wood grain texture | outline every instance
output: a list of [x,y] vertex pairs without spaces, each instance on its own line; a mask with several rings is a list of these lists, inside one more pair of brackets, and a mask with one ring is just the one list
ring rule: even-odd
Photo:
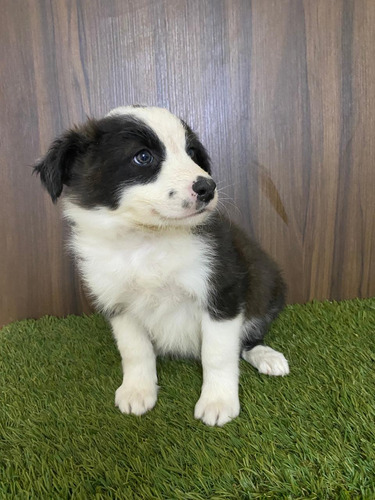
[[72,262],[63,247],[67,231],[56,208],[41,189],[29,166],[44,152],[55,135],[88,116],[101,116],[117,105],[135,103],[165,106],[189,122],[198,132],[210,152],[224,203],[230,215],[245,227],[282,266],[289,286],[289,302],[303,302],[314,298],[340,299],[375,295],[375,165],[375,2],[369,0],[27,0],[3,0],[0,20],[1,194],[0,323],[47,314],[63,315],[90,311]]

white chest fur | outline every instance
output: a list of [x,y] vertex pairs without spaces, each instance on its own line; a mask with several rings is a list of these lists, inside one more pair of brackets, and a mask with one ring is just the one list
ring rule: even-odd
[[146,232],[137,230],[129,230],[120,237],[108,239],[97,234],[78,232],[73,236],[72,246],[76,254],[80,257],[79,264],[84,279],[96,299],[98,305],[105,310],[121,306],[140,321],[148,332],[158,352],[195,356],[199,356],[201,341],[201,322],[203,306],[207,303],[207,287],[209,274],[210,256],[209,248],[201,239],[187,231]]

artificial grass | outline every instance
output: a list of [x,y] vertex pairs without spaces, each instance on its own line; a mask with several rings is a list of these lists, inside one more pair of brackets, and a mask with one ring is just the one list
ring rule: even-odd
[[114,407],[114,393],[121,380],[120,360],[107,323],[98,315],[60,319],[51,317],[17,322],[3,328],[0,335],[0,498],[85,499],[89,498],[150,499],[188,499],[325,498],[375,498],[375,373],[374,368],[375,298],[334,303],[328,302],[289,306],[274,325],[268,337],[268,344],[284,352],[290,363],[291,374],[284,378],[272,378],[258,373],[242,360],[240,387],[241,412],[238,418],[222,428],[210,428],[193,418],[193,410],[200,393],[201,368],[198,362],[179,360],[162,360],[158,362],[159,398],[155,409],[141,417],[123,415]]

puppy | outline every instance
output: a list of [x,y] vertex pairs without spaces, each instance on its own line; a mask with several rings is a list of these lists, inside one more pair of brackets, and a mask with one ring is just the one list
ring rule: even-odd
[[222,426],[238,415],[240,410],[238,394],[239,360],[240,355],[262,373],[270,375],[285,375],[290,371],[284,355],[263,344],[263,339],[272,321],[285,305],[285,286],[276,264],[235,225],[228,222],[217,210],[218,193],[211,172],[209,156],[197,137],[188,125],[163,108],[134,106],[116,108],[101,120],[90,119],[84,125],[71,129],[55,140],[47,153],[34,167],[55,203],[64,189],[63,212],[72,227],[71,245],[84,281],[94,298],[97,306],[109,319],[122,358],[123,382],[116,392],[115,403],[123,413],[141,415],[155,406],[158,391],[156,367],[156,355],[174,355],[201,359],[203,370],[203,383],[200,397],[195,407],[195,416],[206,424]]

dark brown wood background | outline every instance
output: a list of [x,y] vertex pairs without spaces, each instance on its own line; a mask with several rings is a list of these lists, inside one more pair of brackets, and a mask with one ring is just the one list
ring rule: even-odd
[[375,295],[375,164],[375,1],[368,0],[1,0],[0,33],[0,139],[1,143],[0,222],[0,323],[47,314],[62,315],[88,310],[73,264],[63,247],[67,229],[61,222],[59,212],[31,174],[30,164],[46,150],[51,140],[66,128],[90,115],[99,117],[118,105],[137,103],[165,106],[189,122],[199,133],[212,156],[215,175],[223,191],[228,212],[250,232],[282,265],[289,287],[289,302],[303,302],[312,299],[342,299]]

